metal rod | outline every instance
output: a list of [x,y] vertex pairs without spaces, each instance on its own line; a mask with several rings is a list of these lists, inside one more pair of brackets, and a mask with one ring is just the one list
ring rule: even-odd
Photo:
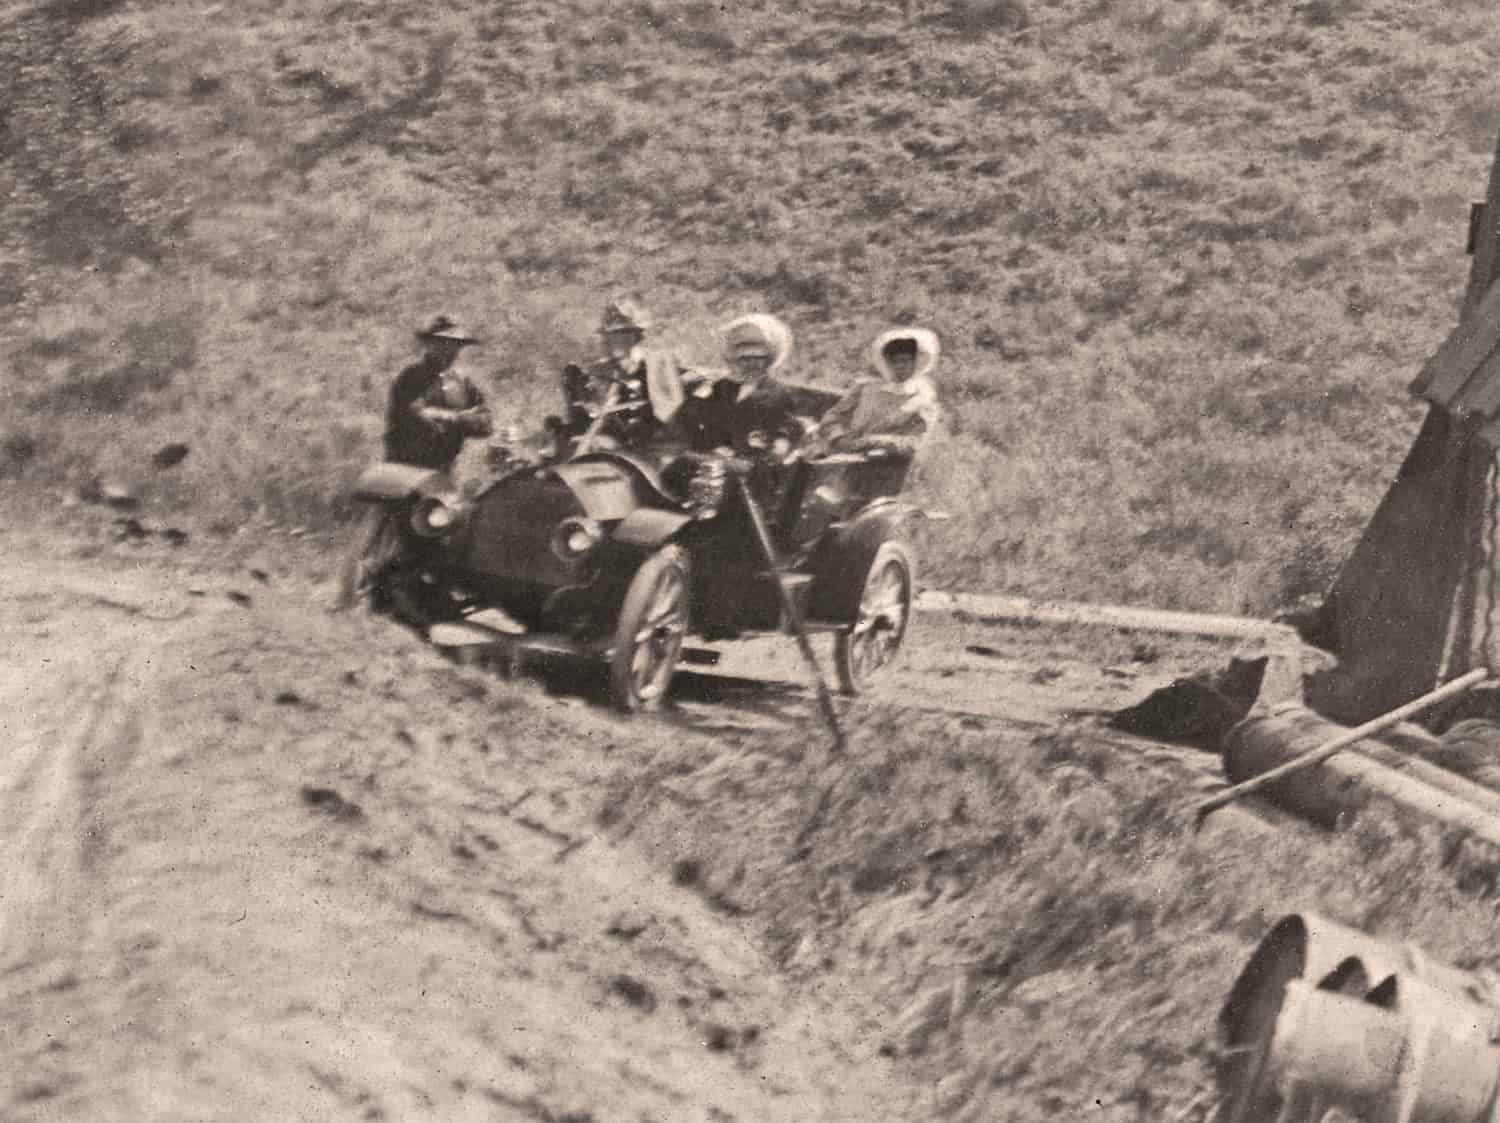
[[1446,699],[1462,693],[1488,677],[1488,669],[1476,668],[1457,679],[1392,711],[1345,732],[1295,759],[1205,799],[1195,807],[1195,818],[1199,823],[1216,809],[1292,774],[1328,759],[1359,740],[1390,727]]
[[742,472],[734,472],[736,484],[749,515],[763,557],[773,577],[784,613],[790,625],[802,656],[814,681],[820,712],[833,738],[834,751],[841,756],[846,750],[846,741],[835,710],[831,693],[823,677],[799,610],[784,582],[770,535],[759,507],[752,497],[748,484]]

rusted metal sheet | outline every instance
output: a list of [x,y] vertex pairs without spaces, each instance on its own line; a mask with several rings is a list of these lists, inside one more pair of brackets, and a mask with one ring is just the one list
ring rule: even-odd
[[1227,1059],[1220,1073],[1222,1123],[1316,1123],[1333,1113],[1394,1123],[1481,1123],[1495,1119],[1500,1082],[1499,1010],[1489,979],[1430,961],[1417,947],[1383,941],[1311,914],[1295,914],[1281,919],[1261,943],[1234,984],[1218,1021]]

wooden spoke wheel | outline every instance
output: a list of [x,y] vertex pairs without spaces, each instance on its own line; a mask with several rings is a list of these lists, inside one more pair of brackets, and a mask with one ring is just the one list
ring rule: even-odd
[[611,697],[626,711],[653,709],[661,704],[676,668],[689,624],[689,592],[686,556],[678,546],[666,546],[649,557],[635,573],[627,590],[616,629],[610,672]]
[[892,538],[879,547],[867,570],[856,619],[848,630],[839,633],[835,648],[835,665],[842,691],[849,695],[857,695],[867,690],[870,679],[893,660],[903,641],[911,615],[914,590],[914,566],[910,549],[904,542]]

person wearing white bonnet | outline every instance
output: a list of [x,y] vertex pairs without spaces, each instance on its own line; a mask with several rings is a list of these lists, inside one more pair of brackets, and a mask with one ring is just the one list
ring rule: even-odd
[[723,351],[731,373],[715,382],[695,413],[696,429],[693,442],[697,447],[730,449],[738,453],[759,453],[773,448],[779,436],[792,426],[801,402],[796,390],[774,377],[785,365],[793,347],[792,333],[785,323],[773,316],[759,313],[736,318],[720,329]]
[[905,327],[885,331],[870,345],[870,361],[881,377],[862,380],[824,415],[820,428],[820,441],[829,449],[857,450],[880,447],[916,453],[941,420],[941,410],[932,376],[941,352],[937,335],[927,328]]
[[771,378],[784,366],[793,346],[792,332],[784,322],[771,315],[757,313],[739,317],[724,326],[722,333],[725,357],[741,386],[740,398],[747,397],[765,378]]

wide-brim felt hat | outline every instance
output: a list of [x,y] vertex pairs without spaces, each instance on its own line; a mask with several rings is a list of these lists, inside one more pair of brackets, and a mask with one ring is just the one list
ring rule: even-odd
[[417,331],[416,336],[422,340],[441,340],[470,345],[480,343],[479,339],[464,329],[455,321],[445,315],[437,315],[425,327]]
[[601,331],[605,334],[634,331],[644,335],[651,330],[654,325],[653,317],[643,303],[633,298],[624,297],[614,300],[606,306],[601,322]]

